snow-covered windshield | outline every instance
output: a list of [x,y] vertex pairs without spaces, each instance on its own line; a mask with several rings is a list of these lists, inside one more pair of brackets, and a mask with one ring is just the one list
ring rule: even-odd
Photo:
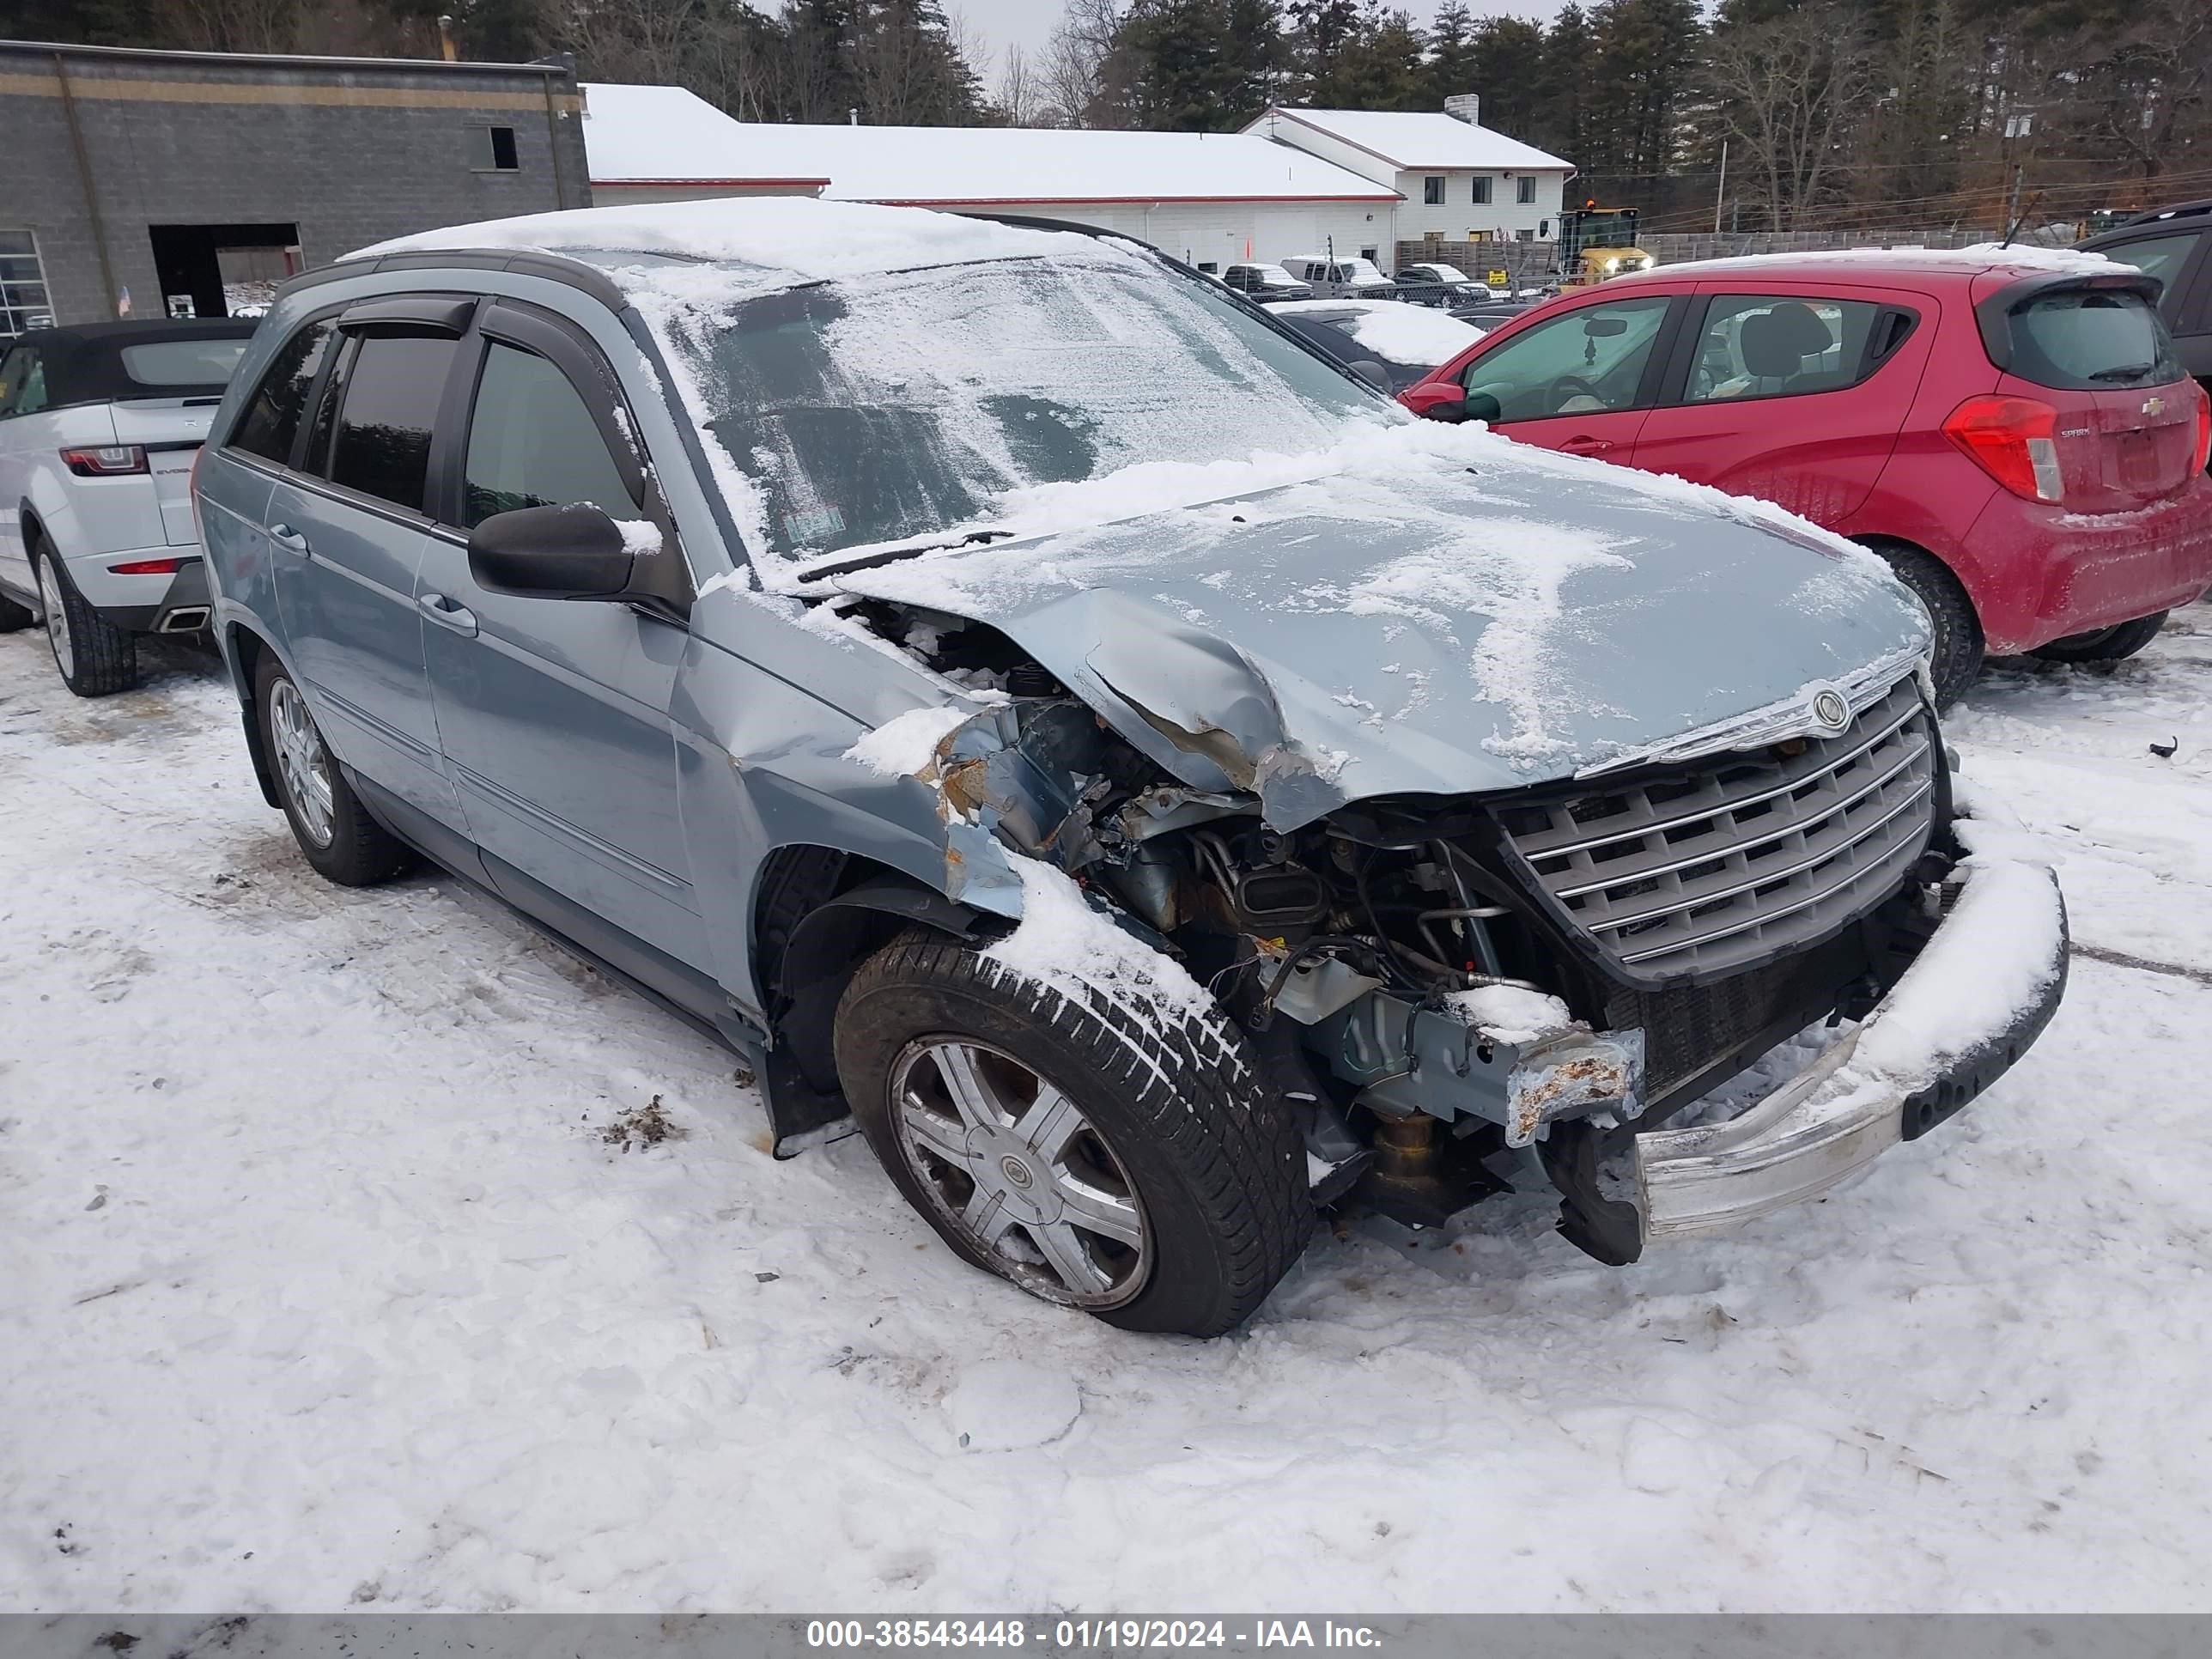
[[718,289],[712,267],[691,267],[640,306],[660,337],[691,412],[720,455],[712,458],[748,539],[772,560],[797,561],[988,526],[995,500],[1023,488],[1083,482],[1146,463],[1243,459],[1256,450],[1319,451],[1343,440],[1348,424],[1393,418],[1365,389],[1272,329],[1225,289],[1176,277],[1151,262],[1103,248],[1086,256],[998,259],[810,283],[763,295],[739,280]]

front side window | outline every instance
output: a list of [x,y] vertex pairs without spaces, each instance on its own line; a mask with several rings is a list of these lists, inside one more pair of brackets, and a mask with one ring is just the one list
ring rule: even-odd
[[243,414],[230,441],[235,447],[281,465],[289,465],[298,430],[334,331],[332,324],[325,319],[300,329],[281,346]]
[[1521,204],[1534,204],[1536,200],[1536,190],[1537,181],[1532,177],[1522,177],[1516,181],[1516,202]]
[[1440,206],[1445,203],[1446,177],[1440,175],[1430,175],[1424,178],[1424,205]]
[[1732,295],[1717,296],[1710,302],[1683,397],[1690,404],[1837,390],[1856,383],[1866,362],[1868,337],[1882,307],[1863,301]]
[[1480,392],[1497,400],[1501,422],[1582,413],[1611,412],[1637,406],[1644,372],[1670,301],[1664,297],[1650,297],[1582,307],[1537,325],[1477,358],[1463,372],[1462,381],[1471,398]]
[[1487,205],[1492,201],[1493,179],[1486,175],[1477,175],[1472,181],[1471,200],[1474,205]]
[[825,283],[733,301],[713,293],[691,267],[649,313],[706,432],[759,493],[750,515],[769,554],[803,562],[830,552],[917,538],[992,520],[998,499],[1017,489],[1086,481],[1139,464],[1245,459],[1263,432],[1269,449],[1306,453],[1334,447],[1354,422],[1393,420],[1390,409],[1212,283],[1171,278],[1149,257],[1105,252],[1076,257],[1009,258],[947,269],[928,268]]
[[369,335],[360,339],[349,368],[332,445],[331,482],[410,510],[422,510],[434,416],[458,342],[446,335]]
[[464,471],[465,527],[472,528],[496,514],[532,507],[588,502],[619,521],[636,519],[639,510],[583,398],[556,365],[533,354],[495,340],[488,345],[471,422]]

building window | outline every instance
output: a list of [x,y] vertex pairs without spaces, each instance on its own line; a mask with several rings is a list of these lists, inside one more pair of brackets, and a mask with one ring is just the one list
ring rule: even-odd
[[0,230],[0,337],[11,337],[31,329],[52,326],[54,319],[34,236],[29,231]]
[[1516,240],[1523,242],[1533,242],[1535,239],[1535,234],[1534,231],[1525,228],[1516,231]]
[[1371,264],[1379,260],[1379,246],[1366,246],[1360,249],[1360,258]]
[[1533,177],[1525,176],[1516,180],[1516,200],[1519,204],[1534,204],[1536,200],[1536,181]]
[[1486,205],[1492,202],[1493,180],[1487,175],[1476,175],[1472,181],[1472,204],[1478,205]]
[[507,126],[471,125],[465,129],[469,164],[474,171],[515,171],[519,169],[514,128]]
[[1438,174],[1424,177],[1424,204],[1429,206],[1440,206],[1445,204],[1446,178]]

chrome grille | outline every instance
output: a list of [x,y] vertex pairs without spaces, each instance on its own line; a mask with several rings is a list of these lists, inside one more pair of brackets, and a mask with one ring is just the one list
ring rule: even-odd
[[1843,735],[1720,757],[1636,784],[1593,785],[1589,793],[1507,811],[1504,827],[1546,890],[1633,978],[1650,981],[1687,972],[1727,973],[1827,933],[1890,892],[1928,842],[1936,758],[1930,721],[1909,677],[1863,710]]

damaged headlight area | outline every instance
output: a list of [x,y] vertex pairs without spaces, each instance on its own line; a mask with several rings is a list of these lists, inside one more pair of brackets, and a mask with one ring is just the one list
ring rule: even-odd
[[[1278,825],[1243,753],[1217,756],[1228,787],[1199,787],[991,629],[884,606],[871,622],[942,676],[996,699],[943,738],[924,777],[938,792],[951,896],[985,910],[1016,915],[1021,886],[1008,851],[1054,863],[1213,994],[1304,1125],[1316,1202],[1353,1201],[1413,1224],[1435,1225],[1492,1194],[1537,1186],[1559,1193],[1565,1236],[1603,1261],[1633,1261],[1648,1237],[1697,1231],[1703,1216],[1734,1215],[1729,1182],[1759,1181],[1763,1194],[1839,1178],[1846,1164],[1828,1137],[1819,1172],[1777,1170],[1752,1144],[1703,1208],[1671,1197],[1695,1178],[1644,1157],[1637,1188],[1638,1140],[1807,1027],[1868,1019],[1941,925],[1945,884],[1958,882],[1940,742],[1909,678],[1842,733],[1656,768],[1530,799],[1423,798],[1355,801],[1287,829]],[[1638,966],[1660,953],[1686,969],[1662,975]],[[1848,1143],[1874,1150],[1899,1136],[1868,1130]],[[1662,1182],[1669,1197],[1662,1224],[1645,1224]],[[1225,720],[1208,741],[1234,744]]]

